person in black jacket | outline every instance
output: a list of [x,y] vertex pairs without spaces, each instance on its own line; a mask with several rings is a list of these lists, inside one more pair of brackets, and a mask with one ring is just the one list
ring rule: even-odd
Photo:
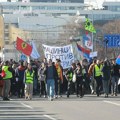
[[46,69],[44,73],[46,76],[47,88],[47,92],[48,98],[52,101],[55,94],[54,92],[55,90],[55,80],[59,79],[58,78],[58,76],[56,68],[54,64],[53,64],[51,59],[49,59],[48,66],[47,64]]
[[111,71],[111,78],[112,76],[111,83],[111,93],[112,97],[113,95],[117,96],[118,90],[118,82],[120,73],[119,75],[119,69],[120,69],[118,64],[115,63],[115,60],[112,60]]
[[77,63],[77,67],[75,71],[76,73],[76,92],[78,98],[80,93],[80,98],[82,98],[84,94],[83,91],[83,78],[82,69],[82,65],[79,63]]
[[102,69],[103,75],[103,87],[105,95],[105,97],[108,97],[109,92],[109,88],[110,76],[110,66],[107,60],[103,62],[105,63],[104,64]]
[[75,73],[76,65],[75,63],[72,63],[71,69],[70,67],[66,72],[66,77],[68,82],[67,89],[67,98],[69,98],[70,94],[74,93],[75,89],[75,84],[73,82],[73,74]]

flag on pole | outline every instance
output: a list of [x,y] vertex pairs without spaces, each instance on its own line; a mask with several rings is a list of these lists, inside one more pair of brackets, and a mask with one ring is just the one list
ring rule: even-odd
[[120,55],[119,55],[116,60],[116,62],[119,66],[120,64]]
[[87,30],[91,32],[96,33],[96,31],[91,21],[87,18],[86,17],[85,26],[85,30]]
[[85,49],[85,48],[80,45],[77,44],[77,46],[78,50],[82,53],[83,57],[89,60],[90,60],[89,54],[90,56],[90,50]]
[[31,43],[32,48],[32,52],[30,56],[35,59],[36,59],[40,58],[40,54],[39,54],[35,44],[33,40]]
[[92,37],[88,34],[86,35],[84,35],[83,38],[83,42],[84,44],[87,48],[92,50],[93,48],[93,44],[91,38]]
[[32,52],[32,46],[27,43],[21,39],[22,38],[17,37],[16,44],[16,48],[17,50],[22,52],[23,53],[28,56],[30,56]]

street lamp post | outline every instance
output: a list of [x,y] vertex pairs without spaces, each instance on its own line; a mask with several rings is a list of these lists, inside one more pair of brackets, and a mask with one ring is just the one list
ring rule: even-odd
[[[92,39],[91,37],[93,46],[92,49],[92,53],[94,50],[94,44],[93,35],[93,31],[92,33],[92,37],[91,35]],[[94,23],[94,17],[93,10],[91,10],[92,14],[92,26]]]
[[106,38],[104,39],[105,47],[105,58],[107,58],[107,51],[108,39]]
[[[67,23],[69,23],[69,21],[63,17],[59,17],[55,16],[53,17],[56,18],[62,19]],[[67,46],[67,33],[66,35],[67,31],[67,24],[65,24],[65,31],[66,37],[65,38],[66,40],[65,41]]]

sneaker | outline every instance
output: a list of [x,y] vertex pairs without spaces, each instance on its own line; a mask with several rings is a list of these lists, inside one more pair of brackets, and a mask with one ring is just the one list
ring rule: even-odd
[[9,101],[10,99],[6,97],[4,97],[3,100],[5,101]]
[[28,97],[28,96],[26,96],[25,98],[27,101]]
[[58,95],[58,98],[62,97],[62,95]]
[[79,95],[76,96],[79,97]]
[[53,101],[53,99],[54,98],[50,97],[50,101]]
[[112,96],[114,96],[113,92],[111,95]]
[[69,95],[67,95],[67,98],[69,98]]
[[46,94],[45,96],[44,94],[44,98],[47,98]]
[[94,94],[94,90],[92,90],[91,94]]
[[97,97],[99,97],[99,94],[97,94]]
[[57,99],[59,97],[56,95],[55,94],[54,99]]

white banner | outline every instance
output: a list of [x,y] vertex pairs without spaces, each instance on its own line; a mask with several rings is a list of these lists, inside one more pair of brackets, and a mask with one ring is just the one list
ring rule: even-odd
[[45,45],[43,45],[43,49],[45,56],[47,59],[47,60],[52,59],[55,63],[56,59],[60,59],[61,60],[61,64],[64,69],[67,68],[71,67],[71,65],[74,61],[74,58],[72,45],[69,45],[61,47],[56,47]]
[[98,55],[97,51],[93,52],[90,52],[90,57],[92,58],[93,57],[97,57],[97,53]]

